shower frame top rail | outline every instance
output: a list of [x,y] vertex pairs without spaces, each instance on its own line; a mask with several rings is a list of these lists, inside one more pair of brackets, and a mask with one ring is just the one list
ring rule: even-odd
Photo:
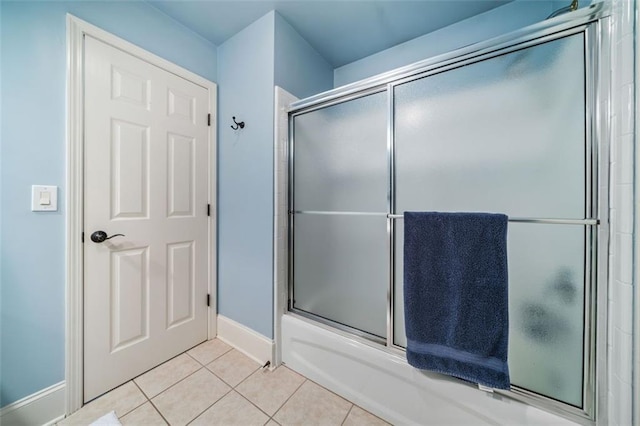
[[586,26],[610,14],[610,6],[605,2],[597,2],[586,7],[567,14],[543,21],[514,32],[476,43],[427,59],[367,78],[360,81],[347,84],[292,103],[289,107],[288,112],[294,115],[307,112],[367,94],[371,94],[387,90],[389,83],[398,82],[406,78],[412,78],[416,75],[427,71],[450,66],[459,66],[468,60],[486,55],[490,56],[496,52],[522,48],[524,43],[539,42],[542,38],[570,30],[582,32]]

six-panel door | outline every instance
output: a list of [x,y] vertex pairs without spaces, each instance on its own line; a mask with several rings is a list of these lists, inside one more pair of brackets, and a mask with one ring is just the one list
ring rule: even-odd
[[[207,339],[208,221],[207,217],[209,150],[207,117],[209,108],[207,89],[195,84],[90,37],[85,39],[85,139],[84,296],[84,400],[88,401]],[[125,234],[99,243],[92,242],[89,237],[96,230],[104,230],[108,235]]]

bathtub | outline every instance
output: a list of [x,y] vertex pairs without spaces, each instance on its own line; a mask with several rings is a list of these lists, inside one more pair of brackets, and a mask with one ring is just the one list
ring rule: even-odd
[[480,390],[475,386],[441,375],[420,371],[408,365],[403,354],[392,353],[301,317],[291,314],[286,314],[281,317],[282,362],[295,371],[393,424],[454,425],[572,425],[576,423],[504,396]]

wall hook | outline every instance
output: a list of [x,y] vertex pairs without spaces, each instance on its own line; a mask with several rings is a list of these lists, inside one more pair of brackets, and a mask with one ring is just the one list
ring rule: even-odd
[[232,126],[229,126],[234,130],[242,129],[245,127],[245,123],[243,121],[239,122],[236,122],[236,118],[234,115],[232,118],[235,125],[235,128],[232,124]]

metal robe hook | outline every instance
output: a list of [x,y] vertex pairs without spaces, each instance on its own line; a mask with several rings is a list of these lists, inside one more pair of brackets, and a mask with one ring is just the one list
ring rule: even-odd
[[235,128],[232,124],[232,126],[229,126],[234,130],[242,129],[245,127],[245,123],[243,121],[239,122],[236,121],[236,117],[234,115],[232,118],[235,125]]

